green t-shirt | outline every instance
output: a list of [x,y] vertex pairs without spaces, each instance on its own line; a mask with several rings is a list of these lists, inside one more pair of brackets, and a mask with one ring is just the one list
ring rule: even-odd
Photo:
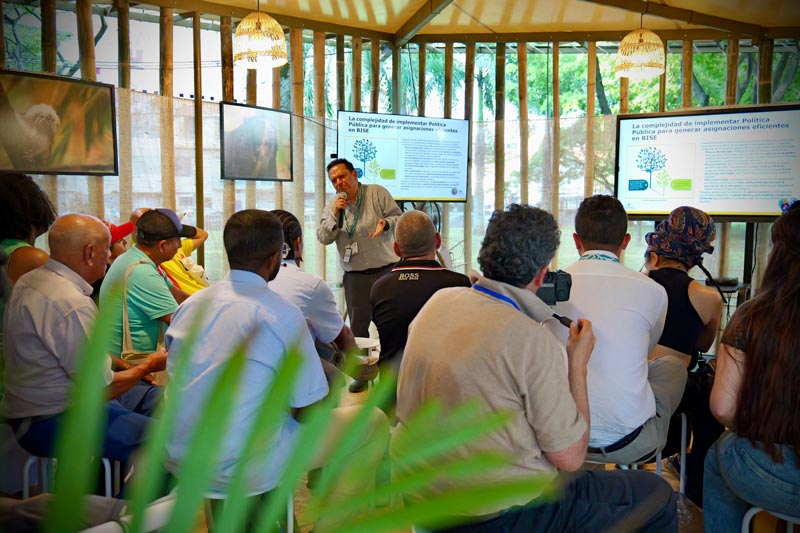
[[133,349],[139,352],[148,353],[156,351],[160,327],[167,328],[158,318],[174,313],[177,309],[177,303],[169,290],[170,280],[159,272],[155,264],[140,250],[135,246],[116,259],[109,269],[103,281],[100,292],[100,313],[112,313],[112,337],[109,353],[117,356],[121,354],[123,333],[122,322],[122,285],[127,268],[143,259],[147,260],[133,269],[128,279],[128,293],[127,297],[128,313]]
[[[9,265],[11,256],[17,249],[31,246],[28,242],[17,239],[10,238],[2,240],[0,243],[0,250],[6,255],[6,264],[4,265],[2,275],[7,275]],[[0,296],[0,358],[2,360],[4,320],[4,306],[5,308],[6,297]]]

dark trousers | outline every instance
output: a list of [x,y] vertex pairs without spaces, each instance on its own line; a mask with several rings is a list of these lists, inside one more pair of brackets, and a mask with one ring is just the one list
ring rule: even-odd
[[724,431],[724,426],[715,419],[710,410],[710,395],[713,382],[713,374],[708,374],[703,371],[698,372],[694,371],[688,373],[688,377],[684,394],[677,410],[670,421],[667,443],[662,453],[665,457],[673,453],[680,452],[680,438],[681,430],[680,413],[686,413],[688,420],[688,433],[691,437],[691,452],[687,453],[685,469],[686,480],[685,491],[688,498],[699,507],[703,507],[703,490],[704,460],[707,452]]
[[369,325],[372,319],[372,311],[370,299],[370,293],[372,286],[382,275],[391,270],[394,264],[389,264],[382,267],[361,271],[345,271],[343,278],[343,283],[347,312],[350,319],[350,327],[354,335],[358,337],[369,337]]
[[[143,442],[147,428],[151,420],[150,416],[164,389],[140,381],[134,388],[107,404],[107,418],[102,447],[102,456],[111,460],[128,461],[131,455]],[[57,433],[64,417],[63,413],[50,417],[34,420],[22,435],[17,435],[18,442],[28,453],[41,457],[53,457],[55,453],[54,447]],[[16,435],[24,420],[17,419],[9,422]]]
[[651,472],[643,471],[582,471],[572,476],[564,475],[565,483],[562,494],[554,500],[510,509],[491,519],[438,530],[441,533],[516,533],[570,531],[585,531],[589,532],[614,531],[678,532],[678,526],[675,494],[667,481]]

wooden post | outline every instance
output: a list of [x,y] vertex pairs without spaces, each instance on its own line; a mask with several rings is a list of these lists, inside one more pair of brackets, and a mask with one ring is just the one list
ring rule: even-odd
[[620,89],[620,114],[628,113],[629,109],[629,87],[630,81],[628,77],[619,77]]
[[664,49],[665,65],[665,69],[664,73],[659,76],[659,99],[658,108],[659,112],[665,112],[666,94],[666,80],[667,70],[668,60],[667,62],[668,54],[668,50],[667,41],[668,40],[664,39]]
[[[314,126],[314,160],[315,194],[314,202],[316,219],[321,218],[326,202],[326,188],[327,176],[325,170],[326,163],[325,130],[324,126],[326,117],[325,94],[325,34],[321,32],[314,32],[313,41],[313,55],[314,61],[313,84],[314,114],[319,123]],[[317,239],[313,239],[315,243],[316,260],[315,265],[315,272],[323,278],[326,273],[326,246],[320,243]],[[353,90],[354,102],[360,103],[360,90],[354,90],[360,87],[360,82]],[[357,69],[360,73],[360,58]],[[356,68],[354,60],[354,69]]]
[[773,67],[774,41],[771,39],[762,39],[759,43],[759,66],[758,89],[758,100],[759,104],[767,104],[772,102],[772,75]]
[[[176,203],[175,178],[174,108],[174,85],[173,81],[174,71],[173,53],[174,43],[174,14],[171,8],[161,7],[159,28],[160,40],[160,119],[159,123],[160,135],[160,152],[162,205],[174,210]],[[201,94],[195,91],[195,100],[201,100]]]
[[352,63],[353,75],[351,101],[351,109],[354,111],[361,111],[362,79],[362,38],[353,36],[352,39]]
[[725,105],[730,106],[736,105],[737,101],[738,72],[739,54],[739,37],[735,36],[728,40],[727,60],[726,79],[726,84]]
[[[231,16],[222,16],[220,19],[220,35],[222,90],[223,94],[222,98],[224,102],[234,102],[234,91],[232,37],[233,36],[232,21]],[[227,179],[222,183],[223,191],[223,225],[235,213],[235,198],[236,192],[235,181]],[[223,254],[226,268],[227,268],[227,255]]]
[[392,45],[392,78],[391,82],[392,92],[391,100],[392,112],[396,114],[400,112],[400,94],[402,89],[400,72],[401,68],[401,47]]
[[370,91],[370,111],[376,113],[378,109],[380,89],[380,39],[372,39],[370,44],[371,48],[370,65],[371,65],[370,72],[371,76],[370,81],[371,86]]
[[692,107],[692,85],[693,63],[693,55],[692,40],[684,40],[682,44],[682,75],[681,79],[682,89],[682,107],[686,109]]
[[495,85],[495,179],[494,190],[495,196],[494,201],[495,209],[503,209],[505,202],[504,192],[505,156],[504,122],[505,108],[505,75],[506,53],[506,44],[501,42],[496,44]]
[[119,88],[117,92],[118,98],[118,119],[119,123],[118,134],[119,158],[119,208],[120,218],[119,222],[125,222],[134,208],[132,198],[133,193],[132,162],[132,145],[130,75],[130,23],[129,0],[115,0],[118,19],[118,82]]
[[[275,109],[281,109],[281,67],[277,67],[273,69],[272,82],[272,107]],[[274,182],[274,203],[275,209],[283,209],[283,182]]]
[[[444,108],[443,112],[444,118],[452,118],[453,84],[453,64],[454,46],[452,42],[448,42],[445,46],[445,57],[444,65],[445,69],[444,76]],[[450,229],[450,204],[447,202],[443,202],[441,232],[442,238],[449,243]]]
[[584,197],[588,197],[593,196],[595,171],[594,164],[594,144],[596,77],[596,42],[588,42],[587,98],[586,113],[587,120],[586,123],[586,136],[584,182]]
[[[464,92],[464,117],[470,122],[470,135],[468,141],[467,189],[468,197],[474,194],[472,179],[472,122],[474,98],[474,85],[475,77],[474,73],[475,65],[475,43],[467,43],[466,46]],[[464,206],[464,258],[465,262],[464,273],[469,272],[472,267],[473,262],[472,251],[473,211],[474,207],[472,203],[468,201]],[[482,210],[484,206],[478,206]]]
[[342,110],[346,109],[345,64],[345,46],[344,35],[339,34],[336,36],[336,40],[337,92],[337,109]]
[[[249,105],[257,105],[257,87],[258,73],[257,69],[247,69],[246,86],[246,100]],[[247,180],[245,183],[245,204],[247,209],[255,209],[257,205],[257,183],[252,180]]]
[[[304,220],[304,122],[303,115],[304,81],[303,32],[301,28],[290,28],[290,35],[291,107],[293,126],[293,182],[291,186],[293,199],[290,210],[300,221]],[[340,96],[340,104],[344,105],[343,96],[343,84]],[[337,63],[337,69],[341,68]]]
[[418,93],[417,112],[418,116],[425,116],[426,112],[426,47],[426,43],[418,43],[418,58],[419,66],[418,77],[419,81],[418,86]]
[[[80,63],[81,67],[81,77],[86,80],[96,81],[96,71],[94,41],[92,21],[92,9],[91,0],[76,0],[76,13]],[[103,176],[87,176],[89,200],[95,215],[102,219],[105,219],[105,204]]]
[[[43,72],[50,73],[56,73],[56,5],[55,0],[43,0],[41,6],[42,31],[41,36],[42,56]],[[58,212],[58,196],[57,175],[45,175],[43,178],[43,189]]]
[[[4,28],[2,23],[0,23],[0,68],[6,68],[6,58],[5,60],[6,54],[5,43]],[[0,15],[3,10],[3,2],[4,1],[0,0]]]
[[55,0],[42,0],[41,7],[41,15],[42,27],[41,40],[42,52],[43,72],[48,73],[56,73],[56,48],[57,44],[56,31],[56,5]]
[[[196,197],[196,220],[197,226],[203,228],[205,224],[204,219],[204,208],[205,204],[204,191],[203,150],[203,142],[202,83],[201,44],[201,13],[196,10],[193,14],[193,62],[194,84],[194,116],[195,138],[195,171],[196,181],[195,185]],[[200,247],[197,251],[197,260],[199,264],[204,264],[204,247]],[[170,93],[169,98],[173,98]]]
[[[552,167],[553,185],[551,198],[552,208],[552,214],[557,222],[559,219],[559,206],[560,169],[559,165],[560,153],[560,111],[559,92],[560,88],[559,77],[559,42],[553,42],[553,86],[552,90],[553,98],[553,122]],[[557,263],[557,256],[553,258],[552,267],[556,269]]]
[[525,204],[529,204],[529,152],[528,148],[529,140],[529,110],[527,76],[527,42],[517,42],[517,48],[518,70],[518,85],[520,121],[520,203]]

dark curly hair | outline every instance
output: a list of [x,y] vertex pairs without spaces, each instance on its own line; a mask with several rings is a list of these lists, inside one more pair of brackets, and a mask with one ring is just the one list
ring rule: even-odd
[[33,180],[31,176],[19,173],[0,172],[0,239],[14,238],[27,241],[33,227],[39,232],[45,232],[56,219],[56,211],[46,194]]
[[560,231],[554,217],[548,212],[539,208],[526,205],[510,204],[505,211],[495,210],[491,217],[480,249],[478,261],[484,275],[488,278],[518,287],[525,287],[532,281],[535,275],[553,259],[560,242]]

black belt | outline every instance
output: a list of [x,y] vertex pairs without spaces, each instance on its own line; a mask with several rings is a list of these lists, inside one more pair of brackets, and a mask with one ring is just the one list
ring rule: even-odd
[[354,274],[369,275],[374,274],[393,268],[395,265],[395,263],[392,263],[379,267],[362,270],[356,271],[345,271],[346,274]]
[[590,453],[596,454],[609,453],[622,449],[633,441],[639,435],[643,428],[643,426],[639,426],[630,433],[617,441],[607,446],[599,447],[593,447],[589,446],[587,450]]

